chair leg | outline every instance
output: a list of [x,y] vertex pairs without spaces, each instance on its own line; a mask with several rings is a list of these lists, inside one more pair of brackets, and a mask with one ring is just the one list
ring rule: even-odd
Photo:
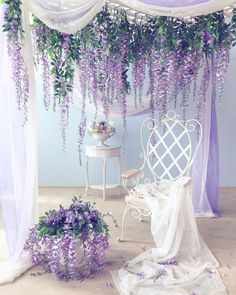
[[138,222],[143,222],[143,215],[141,211],[141,215],[138,220],[140,221]]
[[122,242],[124,237],[124,229],[125,217],[129,206],[127,204],[123,214],[122,223],[121,237],[119,238],[118,239],[119,242]]

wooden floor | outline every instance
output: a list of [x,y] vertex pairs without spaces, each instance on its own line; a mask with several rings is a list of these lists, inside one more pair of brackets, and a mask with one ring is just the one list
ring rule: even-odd
[[[109,288],[105,285],[112,282],[110,270],[119,269],[125,260],[132,259],[143,251],[154,246],[150,231],[150,224],[148,219],[141,224],[130,218],[127,218],[127,227],[126,236],[128,241],[119,244],[116,239],[120,234],[120,228],[115,228],[109,220],[107,220],[110,225],[110,247],[108,251],[108,257],[111,263],[109,267],[95,279],[91,280],[86,280],[82,283],[76,282],[70,282],[66,283],[57,281],[50,273],[42,276],[31,276],[32,272],[37,272],[41,268],[35,268],[30,270],[19,278],[13,283],[0,286],[0,295],[42,295],[40,294],[49,295],[53,294],[62,295],[73,295],[78,294],[82,295],[107,294],[119,294],[115,288]],[[236,295],[236,188],[225,188],[221,189],[220,208],[222,212],[221,217],[209,219],[207,218],[198,218],[197,220],[199,227],[201,233],[208,246],[221,264],[220,271],[221,275],[230,295]],[[67,206],[70,202],[73,196],[83,194],[84,190],[80,188],[41,188],[39,199],[40,213],[44,213],[45,211],[56,207],[60,204]],[[114,196],[108,196],[106,202],[102,201],[102,196],[94,192],[92,195],[84,199],[95,200],[97,208],[103,212],[107,211],[111,211],[120,225],[123,210],[125,205],[123,197],[117,192]],[[0,243],[1,247],[0,258],[6,255],[6,248],[2,228],[0,228]],[[131,243],[130,239],[134,239]]]

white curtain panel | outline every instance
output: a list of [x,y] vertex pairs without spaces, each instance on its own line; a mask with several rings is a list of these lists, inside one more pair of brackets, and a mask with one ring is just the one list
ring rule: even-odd
[[[17,107],[16,99],[15,82],[11,79],[12,73],[11,61],[8,56],[6,41],[6,34],[0,31],[1,42],[0,61],[1,67],[0,86],[0,185],[0,203],[2,216],[9,250],[10,258],[4,262],[0,262],[0,284],[13,281],[17,277],[32,266],[30,257],[24,254],[23,248],[28,234],[29,228],[33,226],[37,219],[37,158],[36,147],[37,143],[36,134],[36,100],[34,83],[34,75],[30,42],[29,33],[28,13],[25,19],[25,24],[26,38],[23,53],[27,66],[30,79],[29,119],[25,127],[23,127],[20,113]],[[1,29],[3,24],[0,24]]]

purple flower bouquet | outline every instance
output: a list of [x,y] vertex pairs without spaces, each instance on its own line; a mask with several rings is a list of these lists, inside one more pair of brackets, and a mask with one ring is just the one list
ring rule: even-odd
[[31,229],[25,245],[24,250],[30,253],[34,265],[42,265],[45,271],[52,273],[60,280],[82,280],[87,277],[93,277],[107,266],[107,261],[105,253],[109,246],[108,237],[108,226],[104,220],[104,215],[99,212],[88,202],[84,202],[79,198],[74,197],[72,203],[68,209],[60,206],[59,210],[51,210],[39,218],[39,223],[35,227]]

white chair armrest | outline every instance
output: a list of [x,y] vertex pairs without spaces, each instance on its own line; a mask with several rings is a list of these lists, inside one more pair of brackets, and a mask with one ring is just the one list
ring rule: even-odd
[[132,169],[128,170],[122,173],[121,176],[123,179],[127,179],[127,180],[134,177],[138,176],[141,172],[141,170],[139,169]]

